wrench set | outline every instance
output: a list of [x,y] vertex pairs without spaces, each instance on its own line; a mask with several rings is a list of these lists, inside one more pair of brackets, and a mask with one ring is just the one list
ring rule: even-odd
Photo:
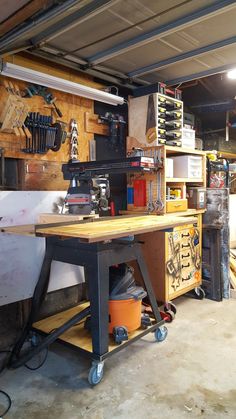
[[27,117],[24,125],[28,128],[31,135],[26,137],[26,146],[22,151],[33,154],[36,153],[41,154],[45,154],[50,149],[55,150],[56,145],[57,129],[57,124],[52,124],[52,116],[42,115],[37,112],[30,112]]

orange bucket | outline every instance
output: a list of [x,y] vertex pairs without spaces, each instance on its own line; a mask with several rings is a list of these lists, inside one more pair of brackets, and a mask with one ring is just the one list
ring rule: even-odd
[[139,328],[141,324],[141,300],[136,300],[132,298],[131,299],[121,300],[109,300],[109,333],[113,333],[113,328],[120,326],[125,326],[129,332],[133,331]]

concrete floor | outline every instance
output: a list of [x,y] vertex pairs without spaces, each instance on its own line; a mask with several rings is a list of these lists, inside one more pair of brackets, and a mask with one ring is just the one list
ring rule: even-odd
[[106,419],[127,418],[132,419],[198,418],[236,418],[236,364],[235,359],[236,337],[236,299],[218,303],[208,300],[200,301],[183,297],[177,301],[178,311],[176,320],[168,326],[169,332],[167,340],[162,343],[155,342],[153,334],[148,335],[143,339],[131,345],[106,361],[104,378],[100,384],[92,388],[87,381],[87,375],[90,363],[71,350],[58,344],[51,347],[47,360],[42,368],[34,372],[23,367],[13,371],[6,371],[1,375],[0,388],[8,392],[12,399],[12,407],[6,418],[26,419],[30,418],[45,419],[81,419]]

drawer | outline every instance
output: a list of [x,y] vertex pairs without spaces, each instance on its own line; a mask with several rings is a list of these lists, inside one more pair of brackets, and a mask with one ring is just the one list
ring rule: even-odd
[[191,266],[181,269],[181,273],[180,277],[174,277],[170,275],[167,276],[168,280],[168,284],[169,298],[171,298],[171,295],[175,294],[177,292],[181,294],[181,293],[185,293],[185,289],[191,287],[198,286],[201,280],[201,271],[196,269],[192,264]]
[[[180,252],[180,260],[181,264],[185,264],[189,262],[190,264],[192,257],[192,255],[190,247],[189,248],[184,250]],[[190,262],[189,260],[190,258]]]
[[168,213],[180,211],[186,211],[188,207],[187,203],[187,199],[178,199],[172,201],[168,200],[166,202],[166,212]]
[[191,285],[192,283],[199,282],[200,280],[200,270],[198,270],[193,266],[195,265],[189,265],[191,266],[181,269],[181,283],[183,287]]
[[192,225],[190,225],[190,227],[186,229],[174,231],[173,233],[167,233],[168,235],[168,256],[171,257],[176,253],[176,251],[180,252],[190,248],[190,239],[194,233],[194,229]]
[[[185,230],[193,228],[193,224],[191,223],[192,224],[187,224],[179,226],[174,227],[173,231],[176,232],[174,231],[179,231],[181,232]],[[196,226],[197,224],[197,217],[196,219]]]

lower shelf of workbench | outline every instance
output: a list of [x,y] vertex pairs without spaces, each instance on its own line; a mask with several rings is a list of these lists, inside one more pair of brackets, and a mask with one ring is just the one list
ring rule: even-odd
[[[89,302],[84,302],[72,308],[51,316],[37,322],[33,324],[33,329],[48,335],[52,330],[54,330],[59,327],[75,315],[85,309],[89,304]],[[62,334],[58,340],[63,342],[83,351],[93,354],[92,348],[92,344],[91,335],[84,327],[84,320],[76,325],[70,328],[69,330]],[[130,343],[130,342],[142,337],[153,330],[157,329],[157,324],[154,325],[149,327],[145,330],[141,328],[129,334],[129,340],[124,342],[118,346],[110,335],[109,341],[109,353],[110,353],[116,350],[119,350]],[[162,321],[158,326],[161,326]]]

